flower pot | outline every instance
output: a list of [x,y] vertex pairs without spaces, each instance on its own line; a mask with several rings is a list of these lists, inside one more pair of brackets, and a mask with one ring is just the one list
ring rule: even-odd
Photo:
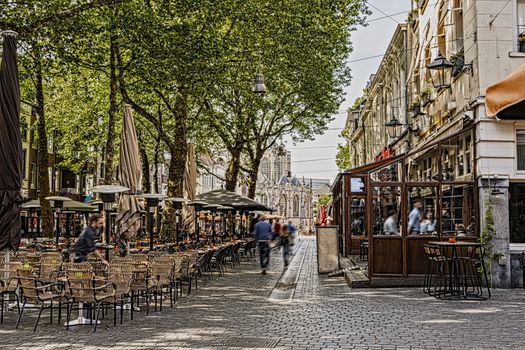
[[417,117],[416,116],[424,114],[421,109],[421,106],[413,106],[412,109],[413,117]]
[[421,106],[424,107],[428,105],[431,101],[430,99],[430,95],[421,95]]
[[464,65],[464,58],[462,57],[457,57],[453,63],[454,64],[452,68],[452,76],[456,77],[458,75],[461,73]]

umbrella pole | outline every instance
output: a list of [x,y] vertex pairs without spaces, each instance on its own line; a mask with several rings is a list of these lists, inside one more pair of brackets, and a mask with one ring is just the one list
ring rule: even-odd
[[149,215],[150,215],[149,228],[149,247],[151,253],[153,250],[153,229],[154,225],[153,224],[154,214],[150,212]]
[[56,234],[56,241],[57,251],[58,249],[59,241],[59,237],[60,231],[59,233],[60,219],[60,212],[58,211],[56,211],[57,218],[56,219],[56,226],[55,230]]

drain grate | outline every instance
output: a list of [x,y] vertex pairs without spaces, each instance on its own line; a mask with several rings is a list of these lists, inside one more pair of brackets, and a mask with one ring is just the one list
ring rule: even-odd
[[267,338],[245,337],[229,337],[227,340],[225,345],[228,347],[256,348],[275,348],[281,338]]

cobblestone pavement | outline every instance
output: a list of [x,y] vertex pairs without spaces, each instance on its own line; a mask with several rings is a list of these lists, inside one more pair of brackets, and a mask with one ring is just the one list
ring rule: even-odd
[[0,349],[87,349],[108,348],[131,349],[253,349],[266,347],[278,349],[525,349],[525,338],[522,333],[525,322],[525,293],[521,290],[497,290],[490,301],[439,301],[424,294],[418,289],[349,289],[343,278],[318,277],[316,270],[315,243],[311,237],[302,239],[312,239],[300,276],[293,301],[285,303],[268,303],[267,298],[283,272],[281,256],[276,253],[272,256],[270,274],[262,276],[255,262],[244,263],[237,269],[215,280],[179,301],[174,309],[167,308],[161,313],[152,313],[148,318],[142,311],[133,322],[127,321],[122,326],[112,327],[112,320],[105,320],[95,335],[89,326],[66,331],[60,326],[47,324],[48,317],[43,318],[36,333],[31,334],[33,319],[24,317],[21,329],[15,330],[13,311],[0,328]]

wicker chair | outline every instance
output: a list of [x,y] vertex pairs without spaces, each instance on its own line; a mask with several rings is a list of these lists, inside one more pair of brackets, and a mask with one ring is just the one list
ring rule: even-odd
[[116,305],[120,304],[120,324],[122,324],[123,318],[124,303],[126,302],[131,295],[131,285],[133,277],[133,265],[122,263],[113,263],[109,266],[108,273],[108,281],[112,283],[115,288],[115,294],[113,298],[114,308],[114,325],[116,325]]
[[40,305],[40,309],[33,331],[34,333],[36,331],[43,309],[50,308],[50,323],[52,323],[53,313],[53,308],[56,304],[58,308],[58,320],[60,323],[61,315],[61,311],[62,303],[68,303],[68,298],[65,296],[62,284],[57,282],[51,283],[44,283],[38,279],[36,275],[32,269],[19,268],[17,271],[17,278],[20,286],[21,298],[23,301],[22,307],[15,327],[18,328],[27,302],[36,305]]
[[8,297],[7,301],[9,302],[11,296],[14,296],[16,301],[19,313],[20,313],[19,300],[18,294],[16,293],[18,284],[17,274],[17,270],[22,267],[22,262],[13,262],[9,263],[2,263],[0,271],[0,294],[1,300],[0,305],[1,309],[0,314],[0,323],[3,323],[4,314],[4,310],[5,296],[7,295]]
[[169,291],[170,303],[170,307],[173,307],[173,268],[174,262],[168,255],[162,256],[158,256],[154,257],[150,265],[151,271],[152,280],[155,284],[155,312],[157,309],[157,297],[160,297],[160,311],[162,311],[163,299],[163,289],[167,287]]
[[140,298],[141,296],[145,297],[146,305],[147,315],[149,315],[149,299],[151,291],[155,289],[156,285],[155,282],[151,277],[149,266],[147,262],[140,262],[140,260],[135,260],[135,263],[133,265],[133,276],[130,287],[131,289],[131,318],[133,321],[133,317],[135,297],[137,298],[137,303],[140,303]]
[[57,276],[60,274],[61,270],[62,260],[60,256],[45,255],[40,257],[40,262],[38,272],[39,270],[39,280],[46,282],[51,282],[56,281]]
[[[96,332],[101,306],[105,303],[113,303],[116,291],[114,284],[105,282],[96,278],[92,268],[89,263],[81,263],[79,264],[68,264],[66,271],[67,285],[68,293],[72,303],[74,302],[94,305],[95,313],[95,321],[94,332]],[[68,307],[68,312],[67,319],[69,325],[72,307]]]

